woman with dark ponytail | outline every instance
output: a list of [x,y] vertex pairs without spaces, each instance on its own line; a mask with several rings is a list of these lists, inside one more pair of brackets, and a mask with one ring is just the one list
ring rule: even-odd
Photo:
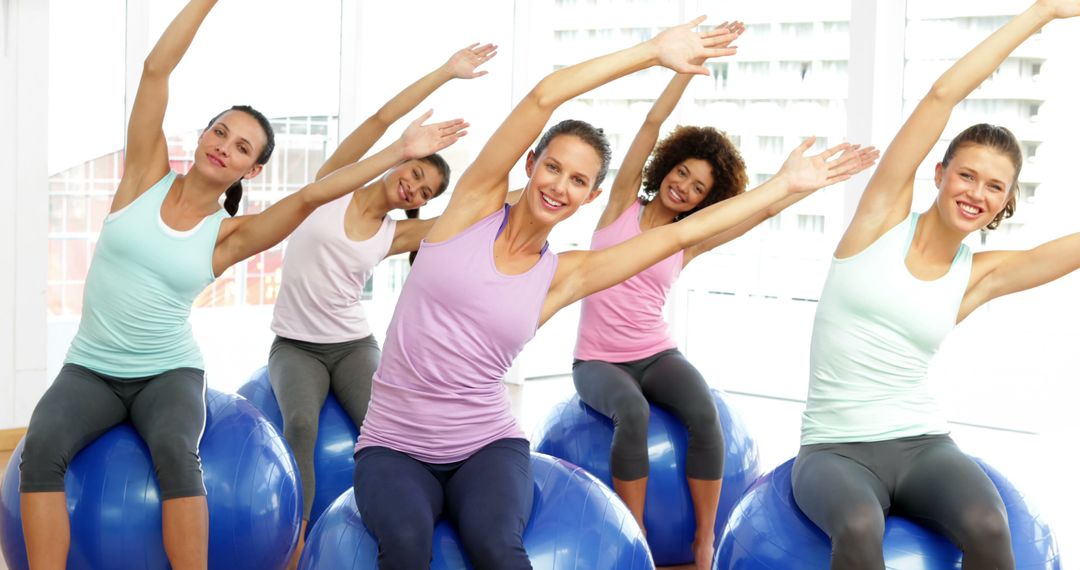
[[[411,251],[410,261],[434,220],[419,220],[419,207],[443,193],[449,184],[450,167],[438,153],[400,163],[369,184],[361,186],[317,211],[294,232],[287,247],[280,290],[271,327],[276,334],[269,356],[269,375],[284,421],[284,434],[297,460],[304,490],[304,507],[300,547],[295,550],[293,567],[299,557],[314,498],[314,452],[320,409],[331,391],[358,427],[364,419],[371,390],[371,378],[382,354],[361,306],[362,292],[376,265],[388,256]],[[495,55],[495,45],[473,45],[457,51],[449,60],[403,90],[354,130],[319,170],[317,179],[361,158],[390,127],[442,85],[455,78],[469,79],[487,74],[475,69]],[[404,209],[407,220],[394,220],[388,215],[394,209]]]
[[86,281],[81,323],[59,374],[32,414],[21,458],[21,509],[28,560],[32,568],[64,569],[70,544],[70,528],[64,490],[65,469],[77,452],[113,426],[129,419],[152,452],[162,500],[163,543],[172,569],[207,568],[209,523],[198,446],[205,420],[205,381],[202,358],[187,321],[194,297],[231,265],[280,242],[318,207],[362,186],[395,164],[443,149],[462,135],[463,120],[421,127],[421,119],[410,125],[401,139],[366,160],[309,185],[257,215],[227,217],[219,202],[225,192],[229,214],[235,213],[240,197],[240,181],[258,175],[273,149],[273,133],[266,118],[250,107],[233,107],[214,118],[198,140],[192,167],[184,176],[171,171],[162,121],[167,107],[169,77],[216,1],[191,0],[169,25],[145,61],[128,128],[124,172],[103,228]]

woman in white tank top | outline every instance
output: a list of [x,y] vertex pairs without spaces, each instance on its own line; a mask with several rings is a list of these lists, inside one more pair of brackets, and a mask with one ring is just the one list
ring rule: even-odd
[[[314,450],[320,410],[330,390],[358,427],[362,423],[370,396],[372,375],[379,362],[380,350],[360,303],[364,287],[379,262],[392,255],[415,251],[435,219],[393,220],[389,215],[392,210],[403,209],[412,219],[421,206],[444,192],[449,183],[450,168],[441,156],[434,154],[398,164],[375,180],[317,211],[292,234],[286,252],[281,286],[271,327],[276,335],[269,357],[269,375],[284,421],[284,434],[298,460],[304,492],[304,511],[299,545],[294,554],[293,567],[299,559],[315,493]],[[496,46],[473,44],[454,53],[446,62],[405,88],[348,135],[317,173],[317,180],[363,157],[388,128],[444,84],[455,78],[470,79],[487,74],[476,69],[496,55]]]

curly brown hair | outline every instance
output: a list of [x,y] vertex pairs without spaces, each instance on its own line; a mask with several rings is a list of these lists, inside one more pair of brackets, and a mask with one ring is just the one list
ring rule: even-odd
[[709,162],[714,182],[705,198],[693,210],[677,215],[676,221],[715,203],[734,196],[744,191],[748,182],[745,164],[738,150],[726,134],[711,127],[679,126],[656,145],[642,174],[641,200],[648,204],[655,197],[665,176],[686,159],[694,158]]

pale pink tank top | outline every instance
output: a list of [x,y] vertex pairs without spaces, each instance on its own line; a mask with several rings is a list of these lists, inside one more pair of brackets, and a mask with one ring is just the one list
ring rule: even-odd
[[274,333],[285,338],[316,343],[333,343],[350,341],[370,336],[372,332],[361,303],[364,288],[375,267],[387,254],[394,238],[396,222],[387,216],[374,236],[362,241],[351,240],[345,233],[345,212],[352,198],[350,194],[316,209],[290,236],[282,271],[282,282],[275,305],[271,328]]

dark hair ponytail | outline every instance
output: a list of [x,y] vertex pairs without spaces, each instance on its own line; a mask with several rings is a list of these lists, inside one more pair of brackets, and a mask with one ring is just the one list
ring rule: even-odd
[[[414,208],[412,209],[405,210],[405,214],[408,219],[419,219],[419,208]],[[418,249],[410,252],[409,257],[409,266],[413,265],[418,253]]]
[[229,187],[225,194],[224,208],[230,216],[235,216],[239,208],[240,201],[243,193],[242,182],[239,180]]
[[[275,147],[275,140],[273,128],[269,120],[259,111],[248,105],[235,105],[220,113],[211,119],[207,125],[206,129],[210,128],[221,116],[230,111],[237,111],[245,113],[254,118],[263,130],[266,138],[266,144],[255,161],[257,165],[266,165]],[[235,216],[238,211],[243,192],[242,179],[237,181],[226,190],[224,208],[230,216]]]

